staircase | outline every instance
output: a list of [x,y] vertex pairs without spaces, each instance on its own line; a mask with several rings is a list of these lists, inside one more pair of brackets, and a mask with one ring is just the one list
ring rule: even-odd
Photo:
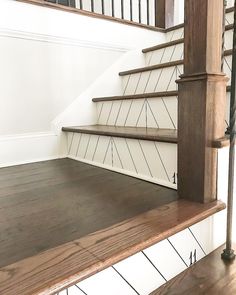
[[[68,139],[68,157],[74,159],[108,169],[136,177],[162,185],[176,189],[177,185],[177,110],[178,94],[176,81],[183,72],[183,26],[178,26],[168,30],[166,34],[167,43],[162,44],[149,48],[143,49],[146,63],[145,67],[124,71],[119,74],[123,82],[123,95],[117,96],[92,98],[97,107],[97,125],[91,126],[83,126],[63,127],[63,131],[67,133]],[[224,60],[224,72],[231,78],[232,44],[232,30],[233,12],[230,8],[226,15],[226,36]],[[228,141],[226,137],[214,143],[216,147],[226,146]],[[225,112],[225,130],[229,121],[229,104]]]
[[[116,95],[108,97],[99,97],[91,98],[97,107],[97,124],[90,126],[81,126],[63,127],[62,130],[67,133],[68,147],[68,157],[83,162],[125,174],[171,188],[176,189],[178,184],[177,173],[177,145],[178,141],[177,132],[178,125],[177,116],[178,91],[176,81],[183,72],[183,45],[184,39],[183,26],[180,25],[167,30],[166,35],[166,43],[141,50],[145,56],[145,66],[141,68],[129,69],[119,73],[123,83],[122,95]],[[184,228],[178,233],[146,249],[79,283],[68,289],[68,294],[145,294],[156,285],[161,285],[215,249],[214,245],[209,246],[210,232],[203,234],[204,229],[209,228],[210,219],[208,218],[190,227]],[[226,24],[224,62],[224,71],[229,78],[231,74],[232,35],[233,9],[227,9]],[[224,137],[213,143],[215,147],[220,148],[228,145],[228,138]],[[225,128],[227,128],[229,120],[229,104],[225,112]],[[114,288],[110,289],[106,285],[106,281],[111,281]],[[230,89],[228,85],[227,90],[228,102]],[[123,281],[116,286],[118,278]],[[114,292],[117,287],[118,293]]]
[[[169,281],[209,254],[224,242],[225,222],[225,204],[217,199],[210,202],[195,202],[190,199],[180,199],[177,192],[178,184],[178,122],[178,87],[176,81],[184,72],[184,58],[183,54],[184,34],[183,24],[165,30],[166,43],[143,49],[145,63],[141,68],[129,69],[117,73],[122,81],[122,88],[119,94],[115,93],[108,97],[91,97],[97,112],[97,121],[95,125],[85,126],[63,126],[62,130],[67,139],[67,158],[63,159],[1,170],[0,175],[7,178],[2,187],[0,210],[7,211],[6,216],[13,216],[10,229],[4,217],[0,220],[3,236],[0,246],[0,254],[3,258],[0,262],[0,294],[9,295],[55,294],[68,295],[149,295]],[[233,9],[227,9],[224,60],[224,71],[230,78],[231,69]],[[229,144],[229,139],[225,136],[210,143],[210,147],[221,148]],[[229,121],[229,105],[225,111],[225,130]],[[27,241],[23,227],[30,231],[31,237]],[[24,202],[19,202],[18,194],[24,193]],[[231,90],[228,81],[227,92]],[[188,139],[191,143],[191,134]]]

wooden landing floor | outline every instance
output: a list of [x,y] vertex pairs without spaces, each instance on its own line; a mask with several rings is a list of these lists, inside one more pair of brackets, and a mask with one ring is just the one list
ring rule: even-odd
[[57,160],[0,169],[0,268],[30,256],[36,255],[40,252],[77,239],[120,222],[157,207],[176,200],[177,196],[176,191],[137,179],[69,159]]
[[[220,257],[222,251],[226,247],[222,246],[212,253],[167,283],[149,295],[236,295],[236,260],[230,263],[224,262]],[[236,250],[236,243],[233,248]]]
[[0,294],[13,295],[54,294],[70,284],[76,283],[97,272],[148,247],[169,236],[225,208],[224,204],[219,201],[208,204],[199,204],[182,200],[178,200],[176,191],[137,179],[69,159],[56,160],[0,169]]

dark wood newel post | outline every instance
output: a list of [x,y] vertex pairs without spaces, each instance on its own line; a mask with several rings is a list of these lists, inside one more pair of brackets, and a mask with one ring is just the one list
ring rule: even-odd
[[185,0],[185,33],[184,56],[184,73],[178,82],[179,94],[178,113],[178,190],[180,198],[201,202],[209,202],[217,199],[217,150],[212,147],[212,141],[216,139],[224,136],[224,119],[226,103],[226,86],[227,80],[225,76],[221,71],[223,4],[223,0]]
[[161,28],[168,28],[173,26],[174,24],[174,0],[155,0],[155,26]]

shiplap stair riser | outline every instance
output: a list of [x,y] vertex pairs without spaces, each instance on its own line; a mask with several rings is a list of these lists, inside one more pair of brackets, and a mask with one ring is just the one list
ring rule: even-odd
[[152,98],[146,99],[124,100],[101,102],[96,102],[97,110],[97,120],[98,124],[104,125],[119,126],[142,127],[164,128],[169,129],[177,129],[177,96],[172,96],[174,97]]
[[84,162],[138,178],[155,183],[176,189],[177,187],[177,179],[176,175],[177,171],[177,145],[172,143],[167,143],[143,140],[105,136],[67,132],[68,140],[68,157],[80,161]]
[[[148,295],[154,290],[186,269],[207,255],[218,247],[224,240],[217,240],[217,225],[222,222],[225,216],[223,212],[210,217],[146,249],[122,261],[75,285],[67,290],[68,295],[112,295]],[[60,293],[60,295],[67,295],[66,290]]]

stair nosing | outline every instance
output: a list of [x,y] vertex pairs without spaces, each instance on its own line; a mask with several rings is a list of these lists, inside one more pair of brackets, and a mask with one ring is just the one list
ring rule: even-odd
[[[68,132],[97,135],[105,136],[109,136],[123,138],[127,138],[134,139],[151,141],[164,142],[174,144],[178,143],[177,142],[177,136],[166,136],[160,135],[140,134],[136,134],[131,132],[127,133],[122,132],[118,130],[117,131],[109,131],[95,130],[87,129],[85,128],[89,126],[73,126],[71,127],[62,127],[62,131],[67,132]],[[153,129],[166,130],[170,130],[177,131],[174,129],[154,128],[145,128],[148,130]],[[91,125],[94,126],[102,126],[107,127],[106,125]],[[119,129],[120,126],[113,126],[111,127],[117,127],[115,128]],[[126,127],[129,128],[133,128],[131,127]],[[145,127],[140,127],[143,128]]]
[[[181,44],[184,43],[184,38],[180,38],[182,39],[179,39],[172,41],[160,44],[152,47],[146,48],[142,50],[143,53],[147,53],[153,51],[159,50],[165,48],[173,46],[177,44]],[[228,49],[224,51],[224,55],[227,56],[232,54],[232,49]]]
[[143,53],[147,53],[153,51],[158,50],[169,47],[179,44],[180,44],[184,42],[184,38],[179,38],[181,39],[177,39],[172,41],[167,42],[154,46],[146,48],[142,50]]
[[176,60],[178,61],[173,61],[160,64],[156,65],[149,66],[138,68],[131,70],[123,71],[119,73],[119,76],[124,76],[133,74],[143,72],[150,71],[154,70],[161,69],[169,67],[173,67],[178,65],[182,65],[184,61],[182,60]]
[[178,92],[177,90],[174,90],[172,91],[155,92],[149,93],[138,94],[128,95],[115,96],[101,97],[93,98],[92,101],[95,102],[113,101],[120,100],[140,99],[151,98],[160,97],[164,97],[177,96]]
[[[172,90],[174,91],[157,92],[140,94],[115,96],[101,97],[93,98],[92,101],[96,103],[96,102],[100,102],[113,101],[139,99],[152,98],[156,98],[169,97],[178,96],[178,90]],[[229,84],[226,88],[226,91],[229,92],[231,88]]]

